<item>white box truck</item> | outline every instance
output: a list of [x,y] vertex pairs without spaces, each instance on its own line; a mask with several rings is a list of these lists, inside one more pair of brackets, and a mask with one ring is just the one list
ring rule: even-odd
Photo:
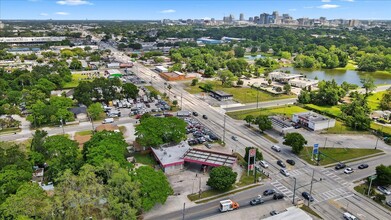
[[220,212],[224,212],[234,210],[239,208],[239,204],[238,203],[231,200],[223,200],[221,201],[220,202],[220,206],[219,208]]
[[112,118],[108,118],[104,119],[102,123],[104,124],[113,123],[114,123],[114,119]]

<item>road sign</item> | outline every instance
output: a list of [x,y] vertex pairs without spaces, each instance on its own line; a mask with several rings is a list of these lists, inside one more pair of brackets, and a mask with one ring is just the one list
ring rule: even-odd
[[256,156],[256,149],[252,148],[254,149],[250,149],[249,152],[249,156],[252,157]]
[[318,154],[319,145],[318,144],[314,144],[313,151],[314,156],[315,155]]

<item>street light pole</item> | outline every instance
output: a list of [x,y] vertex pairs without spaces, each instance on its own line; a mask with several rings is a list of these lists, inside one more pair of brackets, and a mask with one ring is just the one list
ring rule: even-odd
[[294,185],[293,198],[292,203],[294,206],[295,202],[295,198],[296,184],[296,179],[297,178],[293,177],[294,181]]
[[181,110],[183,110],[183,100],[182,91],[181,94]]
[[[379,135],[376,141],[375,150],[377,149],[379,138],[380,140]],[[380,135],[384,136],[383,135],[383,133],[382,132],[384,127],[382,124],[382,130],[381,128]]]
[[63,133],[63,136],[65,134],[63,122],[62,117],[61,115],[60,120]]
[[[311,183],[309,195],[310,194],[311,196],[312,192],[313,181],[314,173],[315,169],[313,169],[313,171],[311,179]],[[311,205],[310,204],[310,200],[308,198],[308,205],[307,206]]]
[[257,107],[256,107],[258,110],[259,98],[259,89],[257,89]]
[[225,130],[226,126],[225,128],[226,124],[226,115],[224,115],[224,120],[223,133],[223,142],[225,145]]

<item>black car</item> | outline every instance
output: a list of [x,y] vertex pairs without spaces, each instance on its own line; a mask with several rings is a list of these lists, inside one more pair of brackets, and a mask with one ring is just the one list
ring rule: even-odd
[[369,167],[369,165],[367,164],[362,164],[358,166],[358,169],[365,169]]
[[268,189],[264,191],[263,194],[265,196],[273,195],[275,192],[276,191],[272,189]]
[[207,119],[209,118],[205,115],[201,116],[204,118],[202,119]]
[[307,192],[303,192],[302,195],[305,199],[310,201],[311,202],[315,201],[314,200],[312,196]]
[[343,163],[340,163],[336,165],[335,168],[337,170],[345,168],[347,166]]
[[279,214],[279,212],[278,212],[274,210],[270,212],[270,215],[273,216]]
[[295,161],[291,159],[287,159],[286,162],[291,165],[294,166],[295,165]]
[[191,113],[194,115],[192,116],[198,116],[198,113],[196,112]]
[[284,197],[285,196],[281,193],[275,193],[273,197],[274,201],[275,200],[283,199]]
[[265,202],[261,199],[263,198],[258,198],[260,197],[256,198],[250,201],[250,205],[256,205],[264,203]]
[[283,161],[279,160],[277,162],[278,165],[284,168],[286,167],[285,163]]

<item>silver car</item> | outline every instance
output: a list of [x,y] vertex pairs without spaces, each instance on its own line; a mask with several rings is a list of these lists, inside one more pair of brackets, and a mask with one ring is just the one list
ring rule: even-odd
[[290,175],[287,169],[280,169],[280,173],[283,174],[283,175],[289,177],[287,176],[291,176]]

